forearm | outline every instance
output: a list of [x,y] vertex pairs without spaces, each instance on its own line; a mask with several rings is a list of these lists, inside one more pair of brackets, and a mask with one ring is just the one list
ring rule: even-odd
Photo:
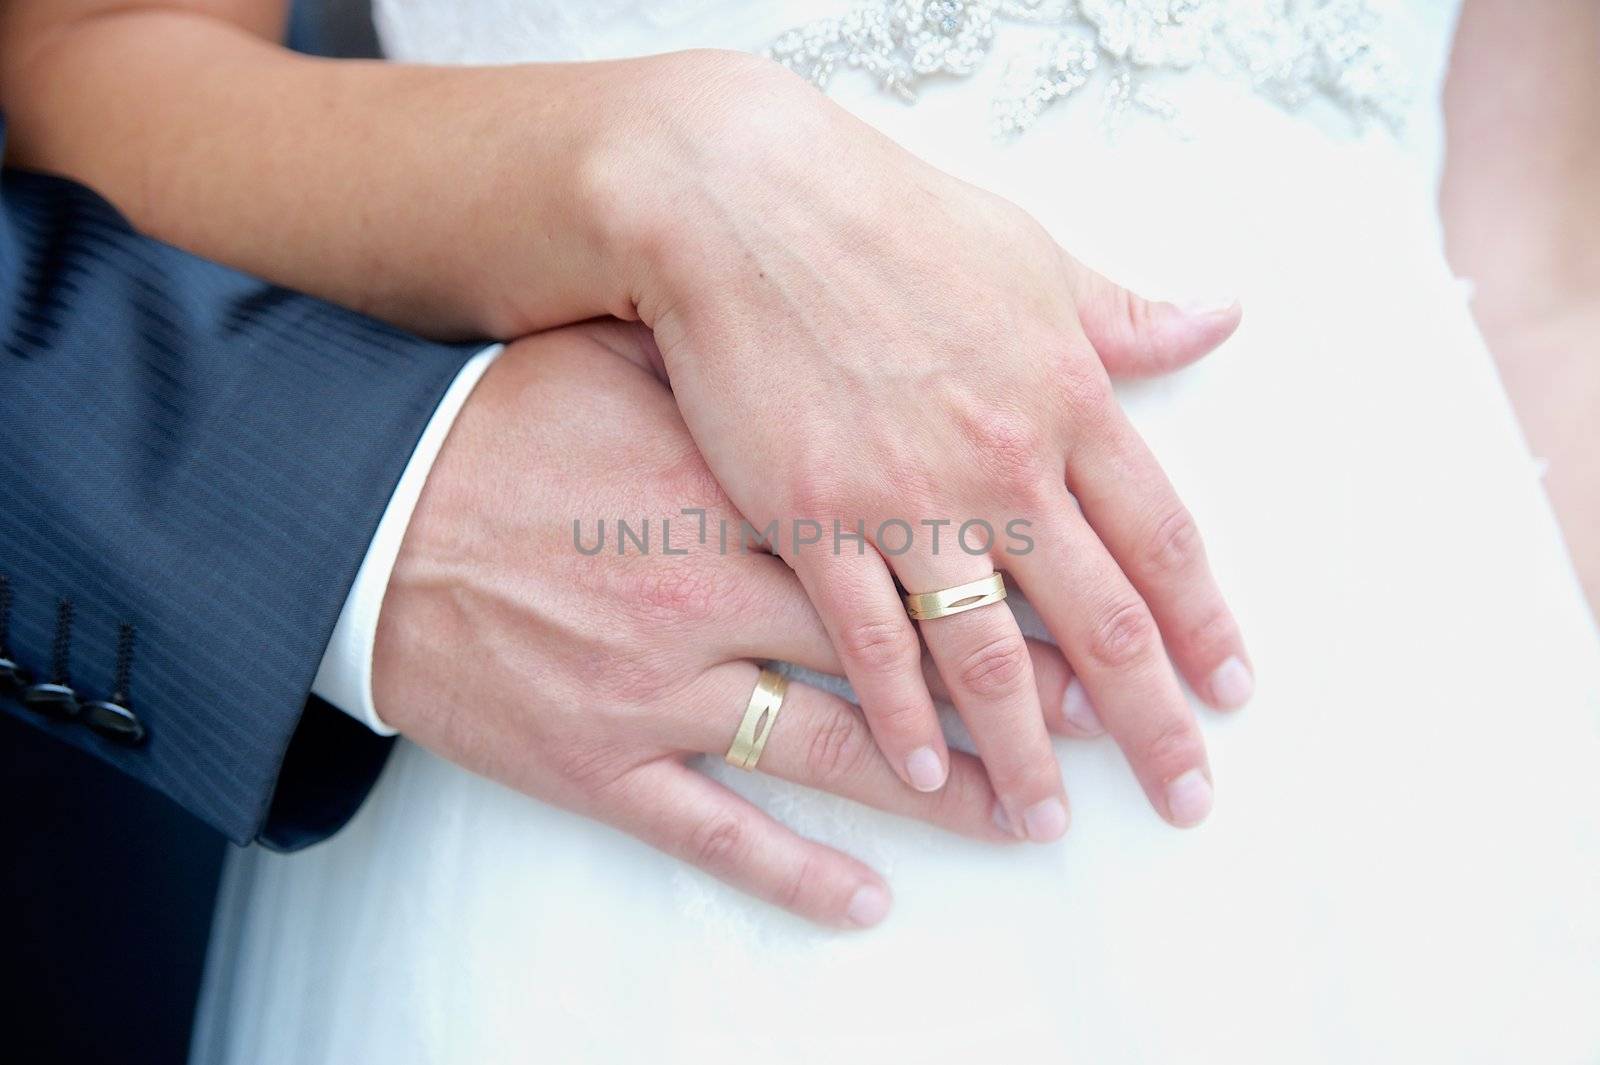
[[1452,264],[1475,284],[1474,310],[1489,342],[1533,450],[1549,463],[1546,483],[1592,604],[1600,611],[1600,351],[1595,339],[1600,333],[1600,6],[1574,3],[1471,0],[1463,9],[1446,97],[1449,142],[1441,201]]
[[1600,281],[1600,16],[1600,5],[1552,0],[1469,0],[1462,11],[1445,97],[1448,143],[1441,201],[1451,259],[1477,282],[1476,310],[1487,328],[1508,329],[1595,295]]
[[[435,336],[519,333],[620,310],[625,295],[605,261],[602,210],[591,195],[596,124],[586,110],[601,65],[559,64],[493,68],[435,68],[300,57],[232,22],[188,11],[142,10],[86,18],[39,33],[7,32],[0,95],[12,132],[6,163],[68,175],[98,190],[145,232],[195,253]],[[512,259],[525,276],[528,257],[538,257],[537,284],[505,301],[502,277]]]
[[1532,450],[1546,463],[1545,484],[1593,609],[1600,616],[1600,340],[1600,290],[1598,286],[1584,303],[1578,302],[1511,329],[1485,329]]

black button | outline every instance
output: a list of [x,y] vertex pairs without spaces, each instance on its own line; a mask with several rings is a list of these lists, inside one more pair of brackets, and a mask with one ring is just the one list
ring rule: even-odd
[[131,710],[114,702],[104,701],[93,701],[83,705],[84,723],[98,734],[109,740],[128,746],[137,746],[146,738],[147,732],[141,721]]
[[78,715],[80,707],[76,693],[66,685],[50,683],[41,683],[28,688],[23,697],[24,705],[35,712],[47,717],[60,720],[71,719]]

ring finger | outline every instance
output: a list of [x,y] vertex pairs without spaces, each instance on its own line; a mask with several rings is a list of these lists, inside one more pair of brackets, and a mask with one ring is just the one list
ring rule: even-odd
[[[1002,601],[918,622],[923,640],[978,750],[1014,835],[1039,843],[1059,838],[1067,829],[1068,813],[1060,771],[1043,718],[1028,647],[1009,607]],[[991,558],[964,554],[957,558],[914,558],[902,555],[894,560],[902,582],[910,593],[925,593],[959,586],[995,574]]]
[[[898,815],[918,819],[956,833],[992,842],[1011,838],[998,825],[995,796],[981,762],[964,752],[952,752],[948,783],[937,792],[918,792],[903,785],[882,753],[858,708],[837,696],[798,681],[790,681],[755,768],[762,773],[828,792]],[[678,748],[720,756],[729,750],[761,671],[753,662],[733,662],[709,670],[683,713],[665,715],[663,741]]]

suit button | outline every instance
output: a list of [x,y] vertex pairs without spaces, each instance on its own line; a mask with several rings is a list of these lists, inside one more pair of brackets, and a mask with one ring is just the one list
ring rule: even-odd
[[93,701],[83,705],[84,723],[98,734],[107,739],[128,746],[138,746],[146,738],[147,732],[141,721],[131,710],[114,702],[106,701]]
[[27,671],[9,658],[0,656],[0,692],[19,694],[31,684],[31,678]]
[[43,716],[60,720],[71,719],[78,715],[80,707],[76,693],[67,685],[51,683],[40,683],[27,689],[23,697],[24,706]]

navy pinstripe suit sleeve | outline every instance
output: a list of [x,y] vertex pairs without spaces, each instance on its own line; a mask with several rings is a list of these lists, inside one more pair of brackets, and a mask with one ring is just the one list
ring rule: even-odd
[[[94,754],[171,797],[239,843],[258,839],[289,850],[331,833],[353,813],[384,761],[386,742],[309,695],[312,679],[354,576],[399,475],[441,396],[473,349],[425,342],[358,315],[273,287],[135,234],[110,206],[87,190],[59,179],[7,170],[0,186],[0,561],[11,601],[3,655],[45,678],[63,658],[80,699],[107,699],[115,685],[120,627],[133,626],[128,702],[148,731],[140,746],[119,746],[73,720],[47,719],[25,707],[15,691],[0,697],[0,707]],[[70,646],[57,648],[61,602],[71,603]]]

